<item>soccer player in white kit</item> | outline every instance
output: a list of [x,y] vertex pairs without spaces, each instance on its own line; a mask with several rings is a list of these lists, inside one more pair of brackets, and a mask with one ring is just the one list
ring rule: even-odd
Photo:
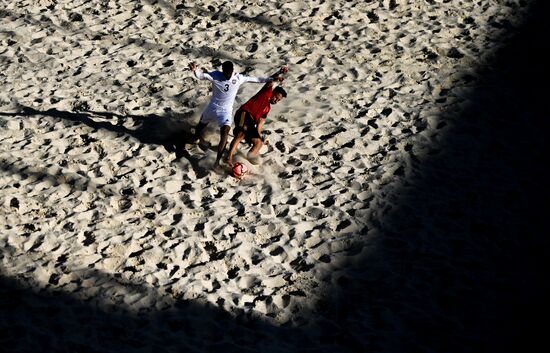
[[261,83],[269,82],[278,79],[279,72],[269,77],[251,77],[243,75],[234,72],[233,63],[229,61],[225,61],[222,65],[222,72],[218,71],[214,71],[207,73],[199,71],[194,63],[189,63],[189,68],[193,71],[196,78],[200,80],[207,80],[212,82],[212,96],[209,103],[202,113],[199,123],[195,129],[195,133],[192,139],[198,139],[203,129],[211,122],[216,122],[220,128],[220,141],[218,145],[217,157],[214,166],[218,166],[226,146],[229,132],[233,121],[232,116],[233,106],[237,92],[241,84],[246,82]]

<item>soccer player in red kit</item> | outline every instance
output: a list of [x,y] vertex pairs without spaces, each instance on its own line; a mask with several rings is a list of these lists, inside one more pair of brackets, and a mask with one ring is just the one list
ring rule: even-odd
[[263,144],[261,136],[262,129],[272,104],[276,104],[288,95],[281,86],[273,87],[274,82],[280,82],[284,79],[281,75],[288,72],[288,67],[282,67],[276,79],[265,84],[260,91],[237,110],[234,120],[236,125],[233,131],[234,135],[226,161],[229,166],[233,165],[233,158],[239,144],[244,137],[246,142],[252,145],[247,155],[248,160],[254,164],[258,164],[259,160],[257,155]]

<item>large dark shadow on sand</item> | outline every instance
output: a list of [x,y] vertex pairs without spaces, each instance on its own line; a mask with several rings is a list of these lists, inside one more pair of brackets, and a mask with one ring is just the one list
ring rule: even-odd
[[[277,352],[282,351],[309,352],[310,342],[322,342],[326,352],[504,352],[544,350],[544,323],[548,314],[546,300],[549,291],[542,265],[548,248],[548,221],[544,214],[547,189],[545,175],[549,111],[544,88],[548,83],[547,60],[543,53],[549,47],[546,3],[539,1],[523,29],[500,53],[492,68],[481,75],[479,88],[472,91],[471,106],[452,119],[438,153],[416,161],[421,173],[405,179],[392,211],[375,221],[382,233],[369,241],[369,253],[358,263],[345,270],[327,308],[319,311],[319,325],[314,329],[274,327],[257,319],[236,320],[220,309],[182,301],[173,310],[140,314],[110,313],[97,309],[93,303],[75,300],[65,293],[40,293],[17,287],[13,279],[2,279],[0,284],[0,347],[9,352],[217,352],[248,351]],[[94,276],[110,276],[96,272]]]
[[380,236],[368,240],[370,250],[357,267],[347,269],[340,281],[341,287],[331,302],[338,307],[335,311],[343,334],[353,337],[366,352],[503,352],[544,351],[546,323],[548,316],[548,280],[543,269],[549,246],[547,155],[550,111],[547,98],[549,77],[548,61],[544,54],[550,50],[547,3],[540,0],[532,9],[526,22],[496,55],[496,61],[483,70],[469,98],[471,104],[457,115],[453,112],[443,113],[441,120],[448,125],[441,132],[445,137],[432,155],[416,158],[414,168],[421,171],[412,177],[403,175],[402,185],[392,201],[394,207],[386,216],[371,220],[381,231]]
[[[277,348],[285,350],[300,343],[293,339],[292,329],[276,328],[258,319],[236,319],[223,310],[214,306],[200,305],[189,301],[179,300],[174,307],[164,310],[154,307],[151,313],[130,313],[117,306],[99,306],[95,300],[82,301],[61,290],[55,291],[44,290],[39,292],[29,288],[21,288],[14,279],[0,278],[0,343],[3,352],[77,352],[81,353],[94,352],[255,352],[260,345],[266,346],[266,351],[276,352]],[[81,274],[82,278],[91,278],[107,287],[124,287],[124,291],[130,295],[158,291],[153,288],[125,283],[118,278],[100,271],[91,269]]]

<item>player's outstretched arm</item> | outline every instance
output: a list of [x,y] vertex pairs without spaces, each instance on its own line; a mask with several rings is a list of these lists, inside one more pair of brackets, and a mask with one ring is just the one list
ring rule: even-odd
[[271,86],[276,82],[281,83],[284,79],[283,75],[287,73],[288,72],[288,68],[287,66],[283,66],[276,72],[272,75],[270,76],[271,80],[265,84],[267,85],[265,86]]
[[257,77],[243,76],[244,80],[244,82],[263,83],[267,83],[268,84],[275,81],[282,81],[282,79],[279,79],[280,75],[285,73],[288,72],[288,67],[284,66],[278,71],[272,75],[267,77]]
[[285,74],[289,71],[288,66],[282,66],[277,72],[272,75],[272,77],[277,77],[281,75]]
[[213,79],[210,74],[203,72],[203,70],[202,69],[198,69],[195,63],[193,62],[191,62],[188,66],[190,70],[194,73],[195,77],[200,80],[204,80],[213,81]]

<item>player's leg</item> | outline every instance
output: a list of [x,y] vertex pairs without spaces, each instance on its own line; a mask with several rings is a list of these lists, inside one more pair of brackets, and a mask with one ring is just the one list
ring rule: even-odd
[[198,143],[200,140],[202,133],[202,132],[204,129],[208,124],[207,122],[203,122],[201,119],[197,125],[194,130],[195,130],[191,138],[191,142],[194,143]]
[[243,131],[241,130],[234,129],[234,137],[230,145],[230,149],[227,157],[226,162],[229,166],[233,166],[233,158],[239,144],[244,137],[245,135]]
[[233,129],[233,133],[234,137],[230,145],[230,149],[227,157],[225,161],[230,167],[234,163],[232,162],[233,158],[238,146],[241,141],[245,136],[246,124],[245,124],[247,116],[247,112],[240,109],[239,108],[235,114],[235,128]]
[[194,134],[192,136],[192,143],[199,143],[202,136],[202,133],[205,128],[208,124],[210,122],[214,119],[215,119],[215,114],[209,106],[207,106],[202,113],[199,122],[195,128]]
[[258,153],[263,145],[261,138],[256,137],[251,139],[253,145],[251,149],[249,151],[247,155],[247,157],[251,163],[257,164],[258,160]]
[[218,111],[216,112],[218,124],[220,128],[220,140],[218,146],[217,157],[214,166],[217,167],[225,150],[227,143],[228,137],[231,127],[232,123],[232,119],[231,112],[223,110],[224,111]]
[[258,164],[259,163],[258,158],[258,153],[263,145],[263,142],[255,124],[254,124],[249,127],[249,131],[250,141],[252,144],[252,146],[247,155],[248,160],[252,163],[254,164]]
[[220,141],[218,145],[218,148],[216,160],[214,166],[218,166],[222,156],[227,144],[228,134],[229,136],[230,127],[229,125],[225,125],[220,128]]
[[192,136],[192,143],[199,143],[202,136],[203,131],[209,123],[218,121],[218,116],[214,108],[213,108],[208,105],[203,111],[200,118],[199,122],[195,128],[195,132]]

